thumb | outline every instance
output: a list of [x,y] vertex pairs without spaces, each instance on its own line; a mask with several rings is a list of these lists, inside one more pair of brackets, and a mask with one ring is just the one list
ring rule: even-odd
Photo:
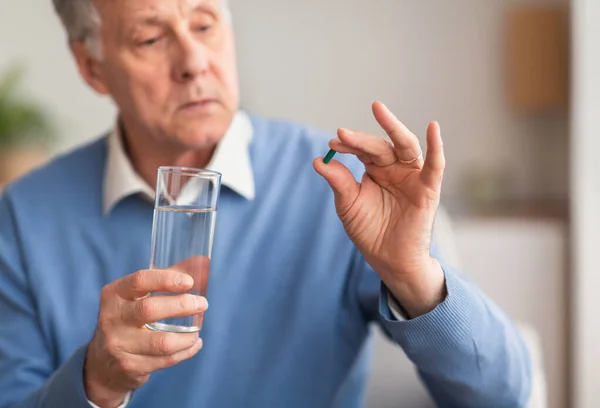
[[338,161],[332,160],[327,164],[323,162],[323,158],[321,157],[314,160],[313,164],[315,171],[319,174],[328,182],[334,193],[336,208],[339,214],[347,213],[355,201],[360,192],[360,185],[355,179],[353,175],[348,168]]

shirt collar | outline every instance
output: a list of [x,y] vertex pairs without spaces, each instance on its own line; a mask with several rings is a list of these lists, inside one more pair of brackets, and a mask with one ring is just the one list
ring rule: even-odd
[[[226,186],[250,201],[255,197],[255,187],[254,178],[249,151],[249,146],[253,137],[253,128],[249,116],[244,112],[240,111],[235,116],[228,130],[217,146],[211,160],[205,168],[222,173],[222,185]],[[154,200],[155,190],[150,186],[137,174],[125,152],[118,124],[116,125],[107,140],[108,150],[103,183],[103,208],[104,214],[109,214],[113,207],[124,198],[134,194],[140,194],[149,200]]]

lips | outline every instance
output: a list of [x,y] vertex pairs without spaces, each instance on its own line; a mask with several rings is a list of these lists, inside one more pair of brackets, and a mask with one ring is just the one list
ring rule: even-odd
[[214,99],[210,99],[206,99],[196,100],[185,103],[181,105],[179,109],[195,109],[205,107],[212,104],[218,102]]
[[208,114],[213,113],[215,108],[218,102],[216,99],[208,99],[197,100],[188,102],[181,105],[177,110],[182,113],[199,114]]

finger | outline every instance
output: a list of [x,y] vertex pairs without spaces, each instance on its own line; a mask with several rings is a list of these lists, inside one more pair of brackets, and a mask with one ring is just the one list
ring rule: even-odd
[[359,194],[360,190],[360,185],[355,179],[351,171],[338,161],[332,160],[329,164],[325,164],[321,158],[317,158],[313,163],[315,169],[329,184],[333,191],[335,198],[336,209],[340,215],[345,214],[352,206]]
[[178,272],[190,275],[193,279],[193,285],[189,290],[202,294],[206,293],[210,271],[210,258],[206,256],[192,256],[177,264],[170,267],[169,270]]
[[150,296],[124,304],[123,319],[126,324],[134,325],[140,327],[146,324],[153,323],[165,319],[190,316],[205,312],[208,307],[208,303],[205,297],[189,294],[181,294],[183,295],[165,296]]
[[144,329],[143,336],[130,336],[123,346],[124,351],[131,354],[150,356],[163,356],[172,354],[189,348],[195,345],[198,339],[198,333],[175,333],[155,331]]
[[189,348],[172,354],[167,356],[155,357],[153,358],[156,363],[158,367],[157,369],[162,369],[166,368],[171,367],[181,362],[189,359],[196,355],[203,346],[203,340],[199,337],[197,341],[193,346]]
[[405,161],[409,161],[415,159],[421,152],[418,139],[382,102],[375,102],[372,107],[375,118],[380,125],[390,138],[393,143],[396,152],[399,159]]
[[372,162],[379,166],[383,167],[393,164],[398,160],[394,149],[383,137],[346,129],[338,129],[338,137],[341,142],[346,145],[361,152],[366,155],[370,156]]
[[139,375],[150,374],[159,370],[173,366],[192,357],[203,347],[203,340],[197,337],[194,343],[192,346],[180,351],[168,355],[160,356],[130,355],[127,360],[121,363],[121,367],[126,374],[133,375]]
[[435,190],[439,190],[441,186],[445,165],[445,157],[443,149],[443,145],[440,128],[438,122],[433,122],[429,124],[427,131],[427,153],[425,162],[421,174],[421,179],[424,184]]
[[356,156],[362,163],[367,164],[372,164],[373,162],[370,155],[365,154],[361,151],[348,146],[342,142],[337,137],[336,139],[332,139],[329,143],[330,148],[341,154],[351,154]]
[[142,270],[120,279],[117,283],[117,293],[125,299],[134,300],[145,296],[151,292],[159,292],[166,293],[188,291],[194,283],[192,277],[184,273],[167,270],[162,270],[152,269],[150,270]]

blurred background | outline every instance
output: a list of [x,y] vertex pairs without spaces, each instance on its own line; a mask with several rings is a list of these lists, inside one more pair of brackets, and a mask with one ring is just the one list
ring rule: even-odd
[[[375,99],[384,101],[423,141],[428,121],[439,120],[444,138],[447,162],[442,204],[451,218],[453,248],[448,249],[467,275],[518,322],[531,339],[532,352],[540,357],[539,407],[600,407],[600,394],[593,389],[600,374],[600,319],[596,318],[596,292],[600,286],[600,274],[596,273],[595,245],[600,242],[600,148],[596,120],[600,113],[600,2],[596,0],[372,0],[368,2],[356,0],[231,0],[237,41],[243,108],[253,113],[297,121],[332,132],[340,126],[378,132],[369,107]],[[0,185],[60,154],[95,138],[112,127],[115,111],[110,101],[94,95],[79,78],[59,22],[48,0],[0,0]],[[433,407],[402,353],[377,335],[368,407]]]

